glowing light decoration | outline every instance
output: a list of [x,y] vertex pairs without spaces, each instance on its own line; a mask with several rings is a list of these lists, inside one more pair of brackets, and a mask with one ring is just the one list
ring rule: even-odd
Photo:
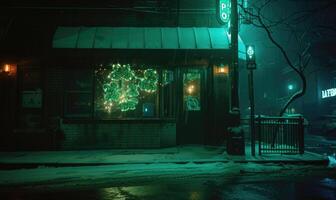
[[184,75],[184,81],[183,79],[184,85],[184,100],[186,108],[186,110],[191,111],[199,111],[201,107],[200,106],[200,81],[201,77],[199,72],[197,71],[190,71]]
[[104,80],[102,84],[103,92],[104,109],[110,113],[113,109],[119,109],[124,112],[131,110],[135,110],[139,102],[139,96],[141,91],[148,93],[152,93],[156,92],[158,83],[158,75],[157,71],[153,69],[139,70],[135,74],[135,70],[133,70],[129,64],[124,65],[118,64],[113,64],[111,72],[107,75],[106,80]]
[[187,89],[188,93],[191,94],[194,92],[194,85],[190,85]]

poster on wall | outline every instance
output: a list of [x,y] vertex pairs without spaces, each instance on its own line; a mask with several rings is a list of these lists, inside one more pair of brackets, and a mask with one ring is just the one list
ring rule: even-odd
[[42,106],[42,90],[40,89],[36,89],[38,90],[26,91],[22,91],[22,107],[25,108],[41,108]]

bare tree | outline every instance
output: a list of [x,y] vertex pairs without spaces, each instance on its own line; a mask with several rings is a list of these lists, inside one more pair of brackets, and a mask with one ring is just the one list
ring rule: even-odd
[[[310,41],[312,34],[322,27],[320,25],[316,26],[312,25],[307,26],[311,21],[315,17],[320,13],[336,5],[336,1],[328,1],[319,6],[312,9],[304,9],[298,10],[286,16],[280,17],[277,19],[266,17],[265,10],[272,8],[272,3],[277,2],[277,0],[261,0],[249,8],[245,8],[241,3],[240,7],[242,11],[242,18],[250,21],[250,23],[256,27],[263,29],[266,33],[268,38],[272,44],[276,46],[285,60],[286,64],[298,75],[302,83],[301,89],[293,94],[282,107],[279,114],[281,117],[283,115],[290,104],[302,96],[306,93],[307,83],[305,75],[305,70],[309,64],[311,59],[310,50],[311,45]],[[280,43],[274,35],[274,30],[281,28],[288,31],[289,35],[293,36],[298,46],[297,54],[293,60],[285,48],[285,45]],[[303,29],[298,29],[299,25],[305,28]],[[322,26],[325,28],[334,28],[327,26]]]

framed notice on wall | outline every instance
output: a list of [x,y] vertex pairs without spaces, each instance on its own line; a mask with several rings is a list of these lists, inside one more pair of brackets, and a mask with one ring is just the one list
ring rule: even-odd
[[22,91],[22,107],[25,108],[41,108],[42,106],[42,90],[38,89],[39,90],[26,91]]

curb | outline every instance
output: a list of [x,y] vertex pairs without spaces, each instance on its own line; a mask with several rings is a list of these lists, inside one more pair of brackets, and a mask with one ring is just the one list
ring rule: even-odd
[[152,164],[166,164],[170,163],[175,164],[182,164],[193,163],[197,164],[216,163],[229,163],[229,162],[245,164],[247,163],[266,164],[274,163],[275,164],[286,164],[309,165],[328,165],[329,161],[327,158],[322,160],[200,160],[178,161],[174,161],[152,162],[133,162],[129,163],[123,162],[116,163],[116,162],[86,163],[47,163],[27,163],[29,162],[23,163],[0,163],[0,170],[5,170],[28,169],[34,169],[44,167],[84,167],[97,166],[118,165],[128,165],[145,164],[143,165]]

